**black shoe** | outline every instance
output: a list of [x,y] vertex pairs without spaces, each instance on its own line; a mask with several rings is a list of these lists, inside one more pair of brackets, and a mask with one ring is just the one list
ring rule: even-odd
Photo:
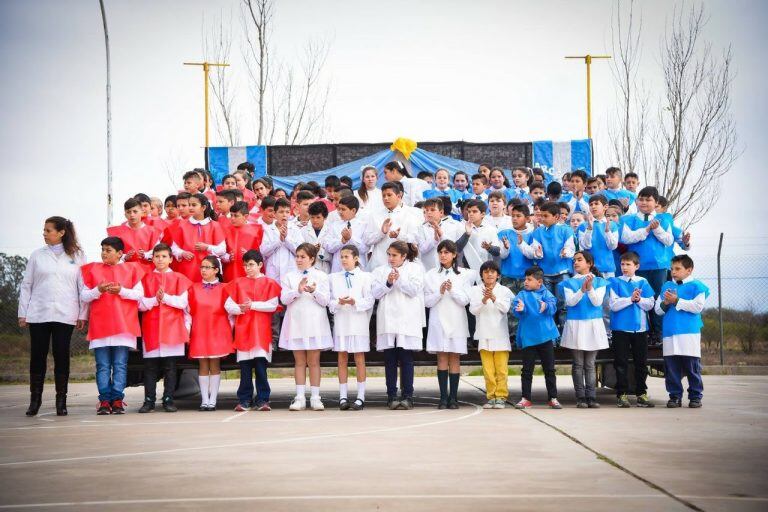
[[673,397],[668,400],[668,401],[666,405],[667,408],[678,408],[682,406],[681,400],[682,399]]
[[165,412],[177,412],[178,408],[175,406],[172,398],[164,398],[163,401],[162,405]]
[[389,396],[387,400],[387,406],[389,410],[395,410],[400,406],[400,402],[395,399],[395,397]]
[[689,401],[689,408],[700,408],[702,407],[702,403],[701,400],[697,399],[693,399]]
[[210,410],[208,405],[206,404],[204,404],[199,406],[198,410],[202,412],[206,412]]
[[401,409],[410,410],[414,407],[412,398],[410,397],[402,397],[400,401],[399,405]]
[[351,406],[350,401],[346,398],[341,398],[339,402],[339,409],[343,411],[345,410],[349,410]]
[[25,416],[36,416],[42,404],[42,397],[44,382],[44,375],[38,374],[30,374],[30,403]]
[[67,416],[68,414],[66,400],[66,394],[61,395],[57,393],[55,402],[56,406],[56,412],[57,416]]
[[588,408],[588,403],[584,400],[578,400],[577,398],[577,403],[576,407],[579,408]]
[[459,405],[457,401],[456,400],[453,400],[449,401],[447,408],[451,410],[459,409]]
[[138,412],[141,413],[149,413],[154,412],[155,408],[155,403],[154,401],[150,401],[145,399],[145,400]]
[[589,399],[588,401],[587,399],[587,404],[588,408],[600,408],[600,404],[595,400],[593,399]]
[[351,408],[356,411],[359,411],[364,409],[364,401],[358,398],[353,402]]
[[447,409],[449,406],[447,399],[441,399],[438,405],[438,409]]

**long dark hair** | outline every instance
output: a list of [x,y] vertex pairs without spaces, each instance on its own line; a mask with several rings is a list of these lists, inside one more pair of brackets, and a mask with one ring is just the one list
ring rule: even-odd
[[594,264],[594,259],[593,255],[589,252],[585,251],[578,251],[574,253],[574,257],[577,255],[582,255],[588,265],[590,266],[589,271],[590,272],[597,277],[602,277],[600,273]]
[[64,231],[62,242],[63,247],[66,254],[71,257],[82,250],[77,238],[76,232],[73,224],[70,220],[60,216],[53,216],[45,219],[45,224],[52,224],[57,231]]
[[[444,249],[453,254],[454,258],[451,267],[455,274],[459,274],[458,267],[458,251],[457,244],[451,240],[442,240],[438,245],[436,251],[439,253]],[[440,268],[443,268],[440,263]]]
[[391,161],[386,164],[384,168],[391,171],[397,171],[405,177],[411,177],[411,176],[407,168],[403,163],[398,160],[394,160],[396,161]]
[[215,221],[217,220],[217,216],[207,197],[201,193],[197,193],[190,196],[196,198],[200,202],[204,209],[204,218],[209,218]]

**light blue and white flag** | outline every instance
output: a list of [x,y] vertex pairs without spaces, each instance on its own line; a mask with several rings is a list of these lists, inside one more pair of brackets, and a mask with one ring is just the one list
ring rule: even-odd
[[208,169],[212,174],[216,183],[220,184],[223,176],[233,173],[237,168],[238,165],[246,161],[252,163],[255,167],[254,178],[256,178],[267,175],[267,146],[244,146],[242,147],[211,147],[207,148],[207,157]]
[[583,169],[588,175],[592,176],[592,149],[591,140],[586,139],[582,140],[562,141],[533,141],[533,167],[539,167],[551,173],[559,180],[564,173],[579,169]]

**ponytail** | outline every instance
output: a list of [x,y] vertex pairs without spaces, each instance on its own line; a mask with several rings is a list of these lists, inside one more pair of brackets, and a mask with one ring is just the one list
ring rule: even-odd
[[595,266],[594,259],[593,255],[589,252],[585,251],[578,251],[574,254],[574,258],[578,254],[580,254],[590,266],[589,271],[592,274],[597,277],[602,277],[600,272]]
[[64,231],[64,234],[62,238],[62,244],[66,254],[71,257],[78,253],[82,250],[77,238],[75,229],[73,224],[70,220],[60,216],[53,216],[45,219],[45,224],[52,224],[57,231]]
[[204,209],[204,218],[209,218],[215,221],[217,220],[217,215],[214,210],[210,202],[207,197],[202,193],[196,193],[191,196],[199,200]]
[[393,249],[399,253],[405,255],[405,259],[411,262],[415,260],[418,255],[418,249],[416,245],[411,243],[407,243],[401,240],[396,241],[391,243],[389,247]]

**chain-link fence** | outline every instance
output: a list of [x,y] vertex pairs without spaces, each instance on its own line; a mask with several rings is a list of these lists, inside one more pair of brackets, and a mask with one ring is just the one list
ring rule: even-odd
[[[708,365],[724,364],[729,365],[768,364],[768,237],[730,238],[726,236],[719,252],[719,236],[701,236],[694,244],[691,254],[695,263],[694,277],[704,282],[711,291],[704,314],[704,327],[702,335],[703,364]],[[27,258],[0,253],[0,381],[24,381],[27,377],[29,358],[29,340],[27,330],[19,328],[17,316],[18,292]],[[84,332],[74,331],[71,344],[73,376],[89,376],[93,371],[93,361],[88,352],[88,344]]]

